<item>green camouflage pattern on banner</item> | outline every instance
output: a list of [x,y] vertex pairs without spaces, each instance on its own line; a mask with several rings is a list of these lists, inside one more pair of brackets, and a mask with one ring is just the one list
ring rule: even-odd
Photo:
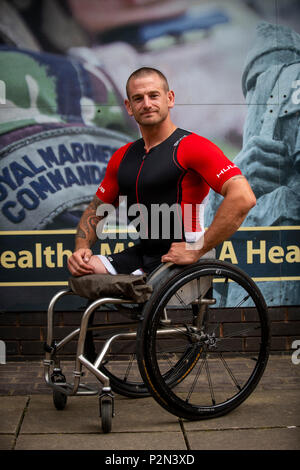
[[56,124],[77,123],[127,132],[132,130],[132,125],[126,114],[122,98],[105,72],[99,67],[87,62],[44,53],[40,54],[32,52],[0,47],[0,80],[2,84],[2,95],[0,121],[0,135],[36,124]]

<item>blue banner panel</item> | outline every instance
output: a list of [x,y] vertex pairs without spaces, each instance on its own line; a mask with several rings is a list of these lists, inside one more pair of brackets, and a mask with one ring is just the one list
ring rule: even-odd
[[[74,247],[75,230],[62,230],[4,231],[0,232],[1,247],[0,256],[0,267],[1,311],[21,311],[46,310],[51,298],[58,290],[67,288],[69,275],[67,267],[67,259],[71,254]],[[300,274],[299,268],[300,256],[299,239],[300,227],[243,227],[229,240],[225,241],[217,249],[217,257],[239,267],[248,273],[259,286],[269,306],[282,305],[300,305],[300,292],[299,288]],[[97,243],[93,248],[94,253],[109,254],[119,252],[135,243],[134,238],[120,230],[119,233],[109,234],[108,238]],[[77,301],[68,299],[67,304],[62,306],[62,309],[73,309],[82,304],[82,298]]]
[[[39,311],[46,310],[52,296],[59,290],[67,288],[70,274],[67,268],[67,259],[73,252],[76,229],[63,230],[1,231],[0,236],[0,311]],[[93,247],[94,254],[99,253],[106,255],[123,250],[132,245],[133,241],[125,239],[119,239],[118,234],[114,234],[116,238],[101,242]],[[82,304],[82,300],[69,299],[67,304],[62,303],[62,308],[71,310]]]
[[256,281],[291,281],[300,279],[299,272],[300,251],[299,246],[299,233],[300,227],[241,227],[231,240],[223,242],[217,249],[217,257],[222,260],[228,261],[238,266],[245,271]]

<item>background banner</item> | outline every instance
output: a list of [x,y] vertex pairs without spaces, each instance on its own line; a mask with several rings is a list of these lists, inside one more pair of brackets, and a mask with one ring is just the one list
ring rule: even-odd
[[[175,94],[175,105],[171,118],[180,127],[199,134],[213,141],[243,172],[253,188],[257,201],[239,231],[217,248],[217,256],[242,268],[257,282],[269,306],[299,305],[300,149],[300,3],[295,0],[229,0],[225,1],[191,0],[97,0],[46,0],[23,2],[0,0],[0,285],[1,311],[44,311],[52,295],[68,284],[67,258],[73,250],[75,230],[83,211],[95,193],[111,156],[116,149],[140,136],[137,125],[127,114],[124,104],[126,79],[136,69],[145,65],[158,68],[166,75]],[[123,249],[135,240],[127,239],[103,240],[93,247],[95,253],[107,254]],[[222,199],[211,190],[205,214],[205,227],[209,226]],[[76,308],[69,302],[65,308]]]
[[[0,232],[1,244],[0,284],[1,294],[1,310],[46,310],[49,302],[48,294],[68,287],[69,272],[66,267],[67,258],[71,255],[74,243],[75,230],[37,230],[33,231]],[[298,246],[294,244],[295,239],[299,239],[300,227],[249,227],[241,229],[229,240],[220,245],[217,250],[217,258],[231,263],[247,272],[264,292],[268,306],[279,306],[284,299],[285,305],[294,305],[299,303],[299,287],[300,275],[299,271],[300,251]],[[125,231],[121,230],[117,234],[115,239],[109,238],[96,244],[93,252],[105,255],[119,252],[135,243]],[[68,304],[63,308],[70,309],[75,308],[68,298]],[[24,296],[19,294],[26,291],[28,295],[24,304]],[[74,302],[82,305],[82,299]]]

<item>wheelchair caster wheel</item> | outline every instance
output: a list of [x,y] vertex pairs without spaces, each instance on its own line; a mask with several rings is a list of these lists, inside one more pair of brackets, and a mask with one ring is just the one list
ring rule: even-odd
[[[57,410],[62,410],[65,408],[67,401],[67,395],[57,390],[53,390],[53,401],[54,405]],[[65,377],[62,373],[60,369],[56,369],[51,376],[51,381],[54,383],[63,383],[67,382]]]
[[103,433],[108,433],[110,432],[112,427],[113,407],[112,400],[108,398],[105,398],[101,400],[100,401],[101,421]]
[[63,410],[65,407],[67,403],[67,395],[59,391],[55,391],[57,390],[53,391],[53,401],[54,405],[57,410]]

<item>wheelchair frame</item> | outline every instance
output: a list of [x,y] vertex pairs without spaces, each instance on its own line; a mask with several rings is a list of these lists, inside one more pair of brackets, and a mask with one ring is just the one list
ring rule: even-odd
[[[132,304],[133,300],[126,300],[122,298],[106,297],[91,302],[86,308],[82,316],[80,326],[58,342],[53,339],[54,315],[54,310],[57,303],[62,297],[75,294],[68,289],[56,293],[49,303],[47,318],[47,340],[45,344],[44,375],[46,383],[53,389],[53,395],[54,403],[57,409],[62,409],[66,406],[67,396],[80,395],[99,395],[99,408],[102,424],[102,429],[105,433],[110,432],[112,418],[115,414],[114,397],[109,377],[104,373],[100,369],[113,342],[120,339],[136,339],[138,328],[141,324],[143,318],[138,319],[136,324],[137,330],[124,333],[116,333],[109,337],[93,363],[88,359],[84,353],[87,331],[103,330],[104,325],[90,325],[90,320],[93,313],[102,306],[106,304],[121,305]],[[214,342],[213,335],[205,339],[203,332],[197,336],[203,320],[207,306],[215,304],[215,299],[205,297],[211,285],[205,285],[203,294],[191,303],[198,309],[194,327],[189,327],[189,333],[202,341],[201,351],[210,340],[210,346]],[[74,383],[67,383],[60,367],[60,361],[57,356],[64,346],[76,337],[78,336],[74,375]],[[175,283],[183,279],[186,274],[193,275],[193,269],[200,272],[202,263],[204,268],[213,255],[206,256],[206,261],[199,262],[199,266],[182,269],[173,265],[174,273],[166,277],[166,281],[162,284],[172,286],[173,278]],[[159,338],[182,335],[182,330],[168,326],[170,321],[164,308],[164,316],[160,321],[161,328],[157,329],[156,333]],[[97,389],[85,384],[80,383],[82,375],[82,366],[86,367],[99,381],[102,386],[101,390]],[[268,347],[265,347],[264,359],[259,359],[261,366],[253,385],[239,402],[244,400],[252,391],[263,373],[268,357]],[[168,265],[164,265],[153,272],[149,279],[150,283],[160,283],[162,273],[170,267]],[[151,375],[151,360],[149,371],[142,370],[142,359],[138,356],[138,362],[141,375],[148,388],[150,384],[148,371]],[[158,402],[169,411],[173,412],[171,408],[165,406],[165,400],[158,395],[155,386],[149,391]],[[269,344],[269,332],[267,322],[264,343]],[[227,267],[229,263],[219,262],[212,262],[212,265]],[[151,322],[151,308],[149,306],[146,321]],[[133,327],[134,323],[125,323],[121,325]],[[245,278],[246,274],[239,270],[239,275]],[[144,346],[139,345],[137,356]],[[54,365],[52,375],[49,371]],[[195,416],[195,419],[201,419],[201,416]],[[251,289],[255,288],[253,281]],[[146,310],[141,303],[141,309]],[[141,340],[147,340],[147,335]],[[195,343],[195,338],[189,342]],[[188,413],[188,419],[192,419]],[[188,374],[184,373],[183,378]],[[216,269],[216,273],[221,270]],[[202,356],[200,352],[197,356]],[[188,366],[190,370],[193,366]],[[173,414],[177,414],[175,409]],[[212,412],[211,417],[215,416]]]

